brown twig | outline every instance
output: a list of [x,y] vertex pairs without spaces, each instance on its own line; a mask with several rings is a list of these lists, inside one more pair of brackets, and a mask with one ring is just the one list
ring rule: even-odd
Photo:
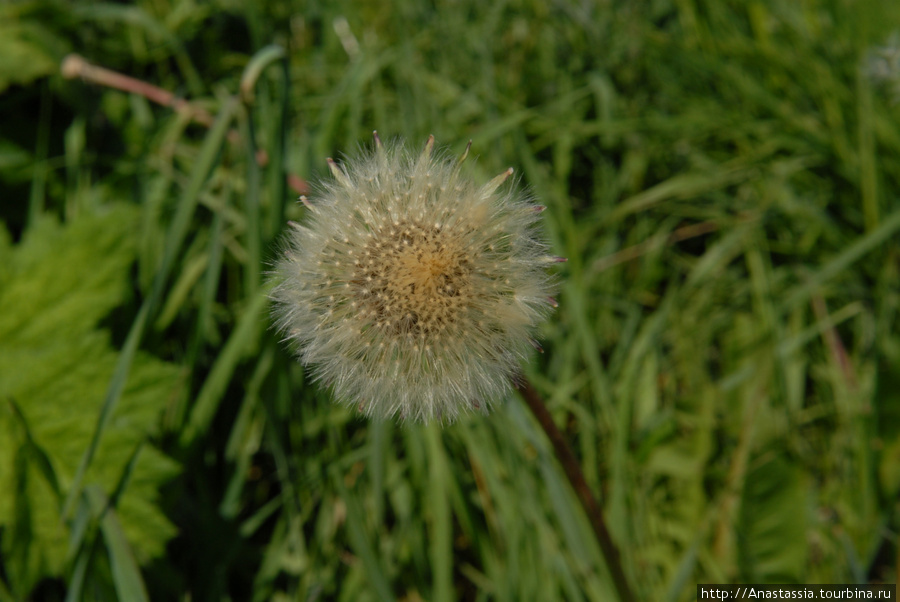
[[655,250],[665,245],[670,245],[691,238],[715,231],[721,227],[715,220],[708,221],[690,225],[678,229],[668,236],[656,236],[645,241],[600,258],[595,261],[591,268],[592,272],[600,272],[619,264],[639,258],[651,250]]
[[[830,352],[834,362],[840,370],[845,382],[852,391],[856,389],[858,380],[852,363],[835,325],[833,324],[823,331],[822,336]],[[813,294],[811,298],[811,305],[818,321],[823,324],[829,320],[829,311],[823,296],[819,294]]]
[[[724,225],[719,220],[708,220],[703,222],[680,227],[667,236],[665,234],[652,237],[645,241],[600,258],[593,263],[589,269],[593,272],[598,273],[622,263],[636,259],[650,252],[667,245],[673,245],[679,242],[717,231]],[[751,215],[743,215],[739,221],[750,221],[757,218]]]
[[[64,59],[61,66],[61,74],[68,79],[79,78],[88,82],[125,92],[139,95],[162,106],[167,107],[187,116],[194,121],[207,127],[211,127],[215,118],[203,108],[164,89],[141,80],[92,64],[78,54],[69,54]],[[307,182],[295,174],[287,174],[287,185],[298,194],[306,194],[309,190]],[[256,152],[256,162],[263,167],[268,163],[268,155],[262,148]],[[239,141],[239,133],[232,129],[228,134],[229,141],[233,143]]]
[[142,96],[160,105],[171,108],[177,112],[189,115],[195,121],[210,128],[214,121],[213,116],[203,109],[182,98],[176,97],[173,93],[144,81],[92,64],[79,55],[75,54],[68,54],[64,59],[61,66],[61,73],[65,78],[70,79],[80,78],[95,84]]
[[616,590],[622,602],[635,602],[635,598],[622,566],[619,552],[606,526],[602,511],[586,481],[577,459],[574,455],[561,432],[555,424],[540,395],[523,375],[516,386],[518,390],[551,442],[556,456],[573,488],[591,524],[607,564]]

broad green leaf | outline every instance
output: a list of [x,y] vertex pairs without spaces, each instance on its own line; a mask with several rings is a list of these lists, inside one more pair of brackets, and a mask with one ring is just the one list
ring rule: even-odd
[[[8,528],[15,519],[15,508],[28,505],[30,517],[30,540],[22,543],[2,538],[3,553],[12,557],[21,552],[12,545],[28,545],[27,566],[11,579],[17,595],[25,595],[41,576],[62,574],[69,556],[69,531],[60,514],[61,496],[67,494],[80,457],[89,443],[117,357],[108,332],[98,328],[98,323],[122,302],[128,290],[129,270],[135,255],[134,231],[137,212],[123,205],[98,216],[82,216],[63,227],[48,217],[38,222],[16,247],[0,242],[0,352],[0,399],[5,401],[0,412],[0,528]],[[161,410],[182,393],[184,385],[179,368],[139,353],[122,398],[86,478],[86,483],[98,485],[111,495],[136,444],[154,433]],[[157,489],[177,472],[177,465],[148,444],[136,462],[128,486],[119,499],[115,512],[139,564],[162,553],[175,529],[156,505]],[[15,461],[23,456],[28,464],[16,475]],[[49,475],[55,475],[60,491],[55,494]]]
[[746,475],[737,528],[739,561],[743,582],[768,583],[803,583],[807,558],[808,498],[806,474],[782,455],[760,462]]
[[13,85],[27,84],[38,78],[54,73],[57,69],[57,63],[35,39],[47,34],[36,25],[29,23],[18,23],[14,21],[0,24],[0,93]]

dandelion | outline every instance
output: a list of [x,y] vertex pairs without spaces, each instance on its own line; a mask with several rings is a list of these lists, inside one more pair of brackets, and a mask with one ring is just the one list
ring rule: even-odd
[[375,148],[340,166],[328,159],[333,179],[320,184],[320,197],[311,202],[301,198],[308,209],[306,223],[291,225],[286,252],[276,267],[272,298],[275,323],[316,380],[331,388],[336,401],[356,407],[366,416],[421,421],[454,419],[467,411],[485,411],[509,392],[521,363],[537,345],[533,333],[555,302],[550,296],[554,285],[545,268],[558,259],[549,255],[537,232],[541,208],[513,187],[502,186],[512,173],[511,168],[480,187],[462,173],[460,162],[435,151],[432,136],[418,157],[398,145],[384,145],[375,133]]
[[885,46],[875,48],[868,53],[867,60],[867,71],[870,78],[873,83],[888,90],[894,103],[900,102],[900,32],[894,31],[889,37]]

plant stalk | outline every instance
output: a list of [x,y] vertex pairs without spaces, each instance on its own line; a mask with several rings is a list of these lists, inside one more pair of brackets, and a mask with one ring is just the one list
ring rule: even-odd
[[618,548],[613,541],[604,519],[602,511],[587,483],[579,463],[561,432],[554,422],[540,395],[525,377],[521,376],[516,387],[551,442],[556,456],[577,496],[590,522],[605,559],[616,590],[622,602],[635,602],[635,597],[623,569]]

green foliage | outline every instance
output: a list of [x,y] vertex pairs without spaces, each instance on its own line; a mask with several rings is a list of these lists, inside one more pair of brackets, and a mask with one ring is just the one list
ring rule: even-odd
[[[10,591],[24,597],[43,577],[64,575],[70,553],[71,519],[60,512],[77,465],[96,426],[97,415],[117,357],[109,332],[98,328],[98,323],[126,298],[129,268],[134,259],[135,247],[131,233],[136,225],[136,211],[113,205],[101,215],[80,217],[64,227],[49,217],[31,227],[22,242],[12,248],[7,235],[0,251],[0,262],[4,267],[0,283],[0,398],[3,404],[0,420],[0,525],[13,536],[3,538],[3,554],[9,561]],[[107,432],[84,482],[112,491],[128,465],[128,459],[137,444],[157,432],[161,410],[180,396],[185,378],[177,367],[142,354],[136,361],[117,416]],[[158,488],[176,475],[177,464],[152,447],[145,446],[133,467],[129,468],[128,482],[113,510],[135,556],[144,562],[163,553],[166,542],[176,532],[157,504]]]
[[3,58],[0,68],[0,94],[12,85],[25,85],[57,71],[59,57],[55,56],[55,52],[59,47],[53,32],[40,24],[36,19],[28,19],[33,7],[31,3],[11,3],[0,6],[0,54]]
[[738,552],[741,581],[748,583],[804,583],[809,544],[807,537],[809,516],[808,507],[810,490],[806,475],[783,456],[774,456],[769,458],[759,458],[747,475],[741,501],[741,510],[736,527]]
[[[541,336],[546,353],[525,368],[574,449],[601,504],[640,600],[691,600],[698,581],[896,582],[900,515],[900,115],[886,71],[871,79],[869,60],[900,26],[900,3],[873,0],[732,0],[434,2],[268,1],[253,3],[140,0],[132,4],[20,2],[0,38],[33,56],[34,64],[21,66],[0,100],[0,174],[9,190],[0,215],[8,226],[0,247],[0,547],[0,581],[18,597],[58,575],[72,598],[427,600],[611,599],[614,594],[599,548],[543,434],[517,399],[490,416],[465,419],[445,429],[361,421],[309,381],[272,333],[265,315],[265,274],[279,254],[278,232],[306,210],[290,201],[327,173],[324,158],[353,152],[373,131],[423,144],[429,133],[459,154],[471,138],[477,176],[486,179],[511,165],[543,204],[553,251],[566,257],[559,309]],[[66,49],[184,97],[211,115],[211,129],[137,94],[50,74],[44,60]],[[100,443],[80,486],[71,491],[76,469],[92,439]],[[59,513],[72,492],[71,514]]]

